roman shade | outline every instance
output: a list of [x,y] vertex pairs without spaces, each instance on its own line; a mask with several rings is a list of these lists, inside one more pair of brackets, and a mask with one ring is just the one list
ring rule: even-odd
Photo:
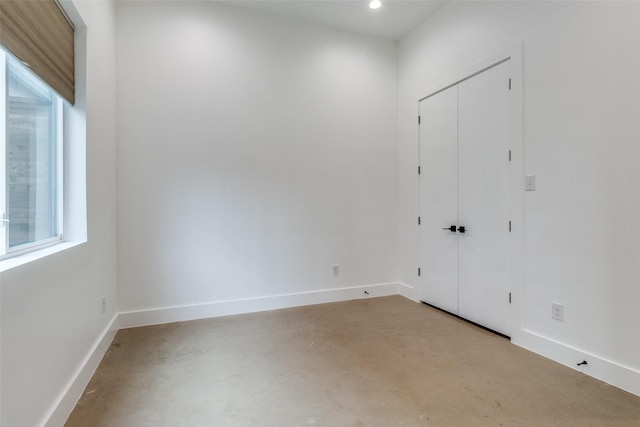
[[9,51],[29,67],[60,95],[72,104],[74,103],[74,28],[61,8],[55,0],[0,0],[0,43]]

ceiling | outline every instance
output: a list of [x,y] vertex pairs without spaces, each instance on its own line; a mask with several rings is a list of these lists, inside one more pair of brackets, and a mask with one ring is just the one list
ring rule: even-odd
[[382,7],[376,10],[368,8],[368,0],[229,0],[226,2],[241,7],[331,27],[352,32],[395,40],[400,40],[418,25],[432,15],[448,1],[438,0],[382,0]]

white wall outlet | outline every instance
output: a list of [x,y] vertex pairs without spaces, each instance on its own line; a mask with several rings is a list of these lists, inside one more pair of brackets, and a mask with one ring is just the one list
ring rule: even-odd
[[556,303],[552,303],[552,318],[556,320],[563,321],[564,310],[564,306],[561,304]]
[[536,189],[536,176],[534,175],[528,175],[530,176],[525,176],[525,190],[528,191],[535,191]]
[[336,277],[340,275],[340,266],[338,265],[333,265],[332,268],[332,273],[334,277]]
[[101,308],[103,315],[106,311],[106,296],[102,296],[101,301]]

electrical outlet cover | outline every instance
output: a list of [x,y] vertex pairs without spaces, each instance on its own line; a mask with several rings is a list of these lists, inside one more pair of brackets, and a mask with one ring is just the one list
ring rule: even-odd
[[552,318],[556,320],[563,321],[563,314],[564,306],[561,304],[556,303],[552,303]]
[[536,189],[536,176],[534,175],[530,175],[525,177],[525,190],[528,191],[535,191]]
[[333,275],[334,276],[339,276],[340,274],[340,266],[338,265],[333,265],[332,269]]

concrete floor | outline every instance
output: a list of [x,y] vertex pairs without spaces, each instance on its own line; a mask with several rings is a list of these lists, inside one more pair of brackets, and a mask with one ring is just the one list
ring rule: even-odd
[[507,340],[427,306],[394,296],[123,330],[121,329],[65,426],[81,426],[349,426],[640,426],[640,398],[510,344]]

